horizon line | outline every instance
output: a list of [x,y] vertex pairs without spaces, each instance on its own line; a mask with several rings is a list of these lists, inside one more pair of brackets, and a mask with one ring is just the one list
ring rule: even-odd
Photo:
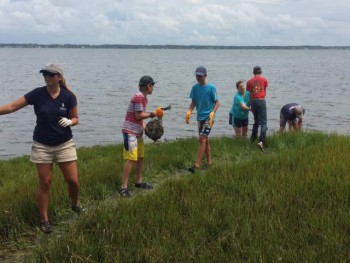
[[276,48],[281,49],[285,48],[286,49],[295,48],[299,49],[303,48],[324,49],[350,49],[350,46],[345,46],[341,45],[337,46],[331,45],[272,45],[209,45],[177,44],[50,44],[28,43],[0,43],[0,47],[20,47],[53,48],[57,47],[66,48],[206,48],[229,49],[240,49],[244,48],[249,49],[271,49]]

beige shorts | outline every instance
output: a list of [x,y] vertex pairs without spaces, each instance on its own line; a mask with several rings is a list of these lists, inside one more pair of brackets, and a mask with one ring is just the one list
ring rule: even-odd
[[52,163],[55,161],[59,162],[58,163],[62,162],[66,162],[73,161],[77,160],[77,154],[75,144],[73,139],[70,140],[57,146],[50,146],[39,143],[35,141],[33,141],[31,154],[30,161],[34,163]]

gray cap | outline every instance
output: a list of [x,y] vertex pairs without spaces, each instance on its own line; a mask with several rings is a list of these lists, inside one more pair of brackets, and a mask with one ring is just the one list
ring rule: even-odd
[[294,110],[298,118],[301,119],[303,118],[303,113],[304,111],[301,105],[297,105],[299,106],[296,106]]
[[60,67],[59,65],[51,63],[48,64],[39,71],[39,73],[48,72],[57,74],[58,72],[61,75],[63,75],[63,71]]
[[198,76],[206,76],[207,74],[207,68],[203,66],[198,66],[195,71],[195,75]]

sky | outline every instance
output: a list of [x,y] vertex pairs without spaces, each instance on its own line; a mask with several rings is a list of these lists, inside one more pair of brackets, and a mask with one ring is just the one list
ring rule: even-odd
[[94,45],[111,44],[152,45],[209,45],[232,46],[279,46],[302,45],[341,46],[350,46],[350,7],[349,0],[55,0],[0,0],[0,43],[72,44],[90,44]]

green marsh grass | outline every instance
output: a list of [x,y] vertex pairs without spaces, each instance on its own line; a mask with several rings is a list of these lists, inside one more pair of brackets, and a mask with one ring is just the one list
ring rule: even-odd
[[[146,145],[144,180],[154,184],[156,189],[149,191],[135,190],[134,198],[124,199],[117,197],[116,190],[120,185],[123,166],[121,145],[113,146],[100,146],[78,149],[82,202],[87,208],[86,213],[68,224],[62,224],[59,220],[70,214],[66,186],[58,170],[55,174],[51,196],[50,217],[55,230],[60,230],[60,235],[43,236],[40,232],[33,230],[37,217],[35,194],[37,181],[35,170],[26,157],[0,162],[1,180],[0,196],[1,208],[6,207],[6,214],[2,208],[0,220],[2,241],[17,243],[23,233],[32,232],[31,236],[41,236],[44,241],[34,246],[35,252],[27,255],[27,262],[276,262],[349,262],[350,256],[350,137],[334,134],[310,133],[288,134],[268,137],[268,150],[264,155],[248,140],[236,140],[224,137],[211,139],[214,162],[213,166],[193,175],[186,172],[186,168],[193,164],[196,157],[198,143],[196,139],[184,139],[167,143]],[[21,247],[32,245],[28,239]],[[130,187],[134,181],[134,176],[130,177]]]

